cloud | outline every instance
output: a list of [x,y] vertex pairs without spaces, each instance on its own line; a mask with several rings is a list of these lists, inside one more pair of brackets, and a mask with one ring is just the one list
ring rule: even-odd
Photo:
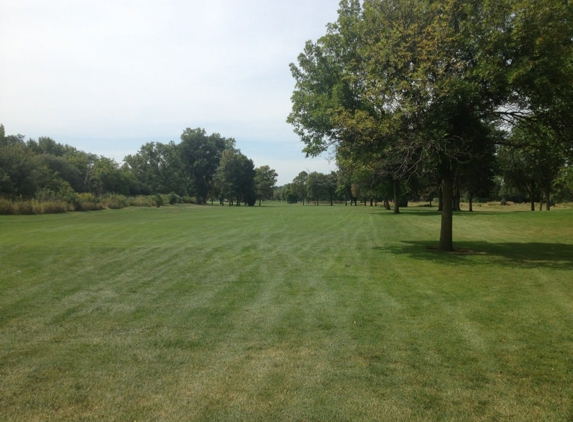
[[[294,84],[288,66],[302,50],[307,39],[315,39],[324,34],[326,23],[335,20],[338,0],[271,2],[267,0],[244,0],[240,2],[228,0],[193,1],[173,0],[99,0],[95,2],[68,0],[0,0],[0,115],[8,133],[21,132],[30,137],[49,136],[89,145],[95,139],[116,142],[113,151],[137,151],[141,139],[176,140],[185,127],[203,127],[209,132],[218,132],[237,139],[238,144],[250,140],[274,145],[298,141],[285,121],[290,109],[290,98]],[[268,159],[276,158],[270,150]]]

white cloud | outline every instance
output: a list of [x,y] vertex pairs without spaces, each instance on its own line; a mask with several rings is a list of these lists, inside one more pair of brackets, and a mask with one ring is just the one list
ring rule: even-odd
[[[326,24],[336,19],[338,0],[273,2],[266,0],[212,0],[208,1],[160,0],[108,0],[88,1],[66,0],[0,0],[0,118],[8,133],[22,133],[34,138],[45,135],[85,145],[96,139],[115,142],[113,148],[101,150],[97,144],[93,151],[112,156],[112,151],[137,151],[143,139],[154,138],[159,141],[177,140],[185,127],[203,127],[208,131],[236,138],[240,148],[242,142],[253,141],[275,144],[298,141],[285,119],[290,110],[290,97],[294,84],[287,65],[302,51],[306,39],[315,39],[324,34]],[[268,159],[280,160],[268,151]],[[304,166],[304,156],[300,152],[300,164]]]

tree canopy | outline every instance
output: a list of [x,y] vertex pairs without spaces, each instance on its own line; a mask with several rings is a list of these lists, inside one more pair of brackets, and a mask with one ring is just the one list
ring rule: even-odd
[[425,171],[436,172],[441,179],[443,206],[439,250],[453,251],[452,226],[452,208],[455,183],[460,167],[494,153],[496,127],[508,131],[519,122],[527,123],[541,121],[551,135],[546,142],[571,142],[562,119],[572,109],[573,65],[573,12],[567,2],[556,0],[543,1],[507,0],[496,2],[449,0],[438,2],[430,0],[365,0],[362,5],[358,0],[342,0],[340,5],[338,21],[328,25],[327,34],[315,42],[309,41],[291,69],[296,85],[292,96],[293,108],[287,120],[304,143],[306,155],[316,155],[333,145],[354,160],[366,163],[373,157],[397,178]]

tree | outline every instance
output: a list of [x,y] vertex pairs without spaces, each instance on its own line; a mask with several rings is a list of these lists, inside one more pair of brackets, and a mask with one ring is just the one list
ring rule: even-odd
[[243,201],[250,206],[254,205],[256,201],[255,184],[255,174],[254,163],[238,150],[234,149],[225,149],[223,153],[215,175],[215,180],[220,190],[221,197],[226,197],[229,201],[230,206],[235,199],[238,207]]
[[292,192],[302,203],[303,206],[306,200],[307,194],[306,181],[308,177],[308,173],[306,171],[302,171],[294,178],[291,184],[290,188]]
[[331,171],[330,174],[326,175],[325,178],[325,189],[331,206],[333,206],[333,202],[336,195],[338,184],[338,178],[337,174],[333,171]]
[[123,158],[129,172],[130,172],[141,182],[143,193],[150,194],[175,192],[180,195],[187,194],[187,183],[180,154],[180,149],[172,142],[165,144],[158,142],[151,142],[143,145],[136,155],[129,155]]
[[319,205],[320,200],[325,196],[326,190],[326,177],[323,173],[315,172],[311,172],[307,177],[305,182],[306,186],[307,197],[315,201],[315,205]]
[[39,184],[39,180],[45,172],[45,168],[39,169],[34,155],[26,146],[22,139],[12,136],[8,136],[4,138],[4,145],[0,146],[0,194],[10,197],[15,198],[19,196],[28,197],[32,197],[38,188]]
[[298,202],[299,198],[297,192],[297,188],[293,183],[289,183],[289,184],[284,185],[282,191],[284,200],[289,204],[293,204]]
[[91,180],[91,191],[97,195],[101,195],[107,193],[114,193],[126,195],[129,195],[130,191],[129,179],[125,171],[123,171],[115,160],[100,156],[95,163],[93,173]]
[[227,139],[222,137],[216,133],[207,136],[206,131],[200,128],[193,129],[187,128],[181,136],[181,142],[178,146],[184,172],[187,179],[187,190],[196,197],[197,203],[202,204],[206,202],[209,190],[213,184],[213,177],[221,159],[222,154],[224,150],[234,147],[235,140],[231,138]]
[[255,189],[257,196],[259,199],[259,206],[261,206],[261,201],[264,199],[269,199],[273,197],[274,189],[277,179],[278,175],[274,169],[271,169],[268,165],[264,165],[255,169]]
[[514,127],[507,146],[501,149],[498,153],[501,170],[505,183],[510,187],[527,192],[531,205],[531,210],[534,211],[534,204],[536,199],[543,195],[546,202],[546,210],[550,210],[552,188],[567,160],[567,154],[562,143],[552,140],[552,132],[538,122],[534,126],[531,121],[526,124],[519,124]]
[[566,130],[552,114],[565,115],[571,104],[573,80],[572,53],[573,25],[571,10],[563,1],[531,2],[524,1],[478,2],[416,0],[407,2],[387,0],[365,0],[362,8],[358,0],[342,1],[337,22],[329,25],[327,34],[315,43],[308,42],[298,60],[298,66],[290,65],[296,84],[292,99],[294,107],[288,119],[306,145],[304,152],[314,156],[332,145],[345,149],[355,161],[376,153],[392,171],[395,180],[409,172],[432,169],[440,176],[443,201],[439,250],[453,251],[453,200],[455,183],[460,167],[491,148],[495,141],[485,129],[493,123],[515,124],[516,119],[544,118],[553,132]]

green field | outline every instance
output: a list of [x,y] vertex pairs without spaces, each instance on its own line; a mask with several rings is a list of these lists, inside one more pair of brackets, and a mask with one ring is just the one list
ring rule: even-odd
[[573,209],[547,212],[464,212],[454,216],[454,239],[460,253],[436,253],[440,218],[435,210],[411,207],[398,216],[375,207],[268,205],[261,207],[178,206],[50,215],[0,217],[0,420],[7,421],[105,420],[110,421],[156,420],[251,421],[468,420],[573,421]]

